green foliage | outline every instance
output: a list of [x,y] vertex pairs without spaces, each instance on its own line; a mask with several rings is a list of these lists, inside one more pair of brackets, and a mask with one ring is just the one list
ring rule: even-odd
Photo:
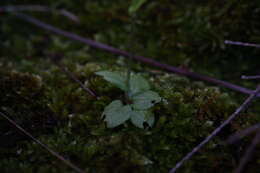
[[[94,72],[106,69],[110,71],[122,71],[126,70],[118,62],[116,57],[103,51],[93,49],[80,43],[55,35],[50,35],[43,30],[21,21],[12,16],[3,13],[0,22],[1,37],[0,68],[0,102],[19,124],[24,126],[40,140],[88,172],[113,173],[127,172],[150,173],[168,172],[171,167],[229,116],[236,109],[246,96],[210,86],[202,82],[193,82],[187,78],[152,69],[137,63],[131,64],[131,69],[138,71],[145,71],[149,76],[149,80],[153,82],[153,88],[164,100],[152,107],[151,112],[157,116],[146,123],[155,121],[154,128],[140,130],[130,125],[126,128],[107,129],[100,116],[106,106],[114,100],[119,100],[124,104],[124,93],[111,83],[104,82],[102,78],[95,76]],[[256,86],[253,81],[244,81],[237,77],[243,74],[256,74],[259,70],[259,49],[223,45],[224,38],[256,43],[260,43],[259,16],[259,1],[208,1],[202,0],[190,1],[155,0],[143,5],[138,9],[138,19],[135,24],[135,37],[132,46],[137,54],[153,58],[161,62],[181,67],[222,79],[235,82],[252,89]],[[131,18],[128,13],[129,3],[124,0],[109,1],[105,0],[88,1],[80,0],[76,2],[69,0],[40,0],[36,3],[56,8],[63,8],[76,14],[80,20],[80,25],[76,25],[61,16],[48,13],[31,12],[30,15],[61,28],[115,47],[126,50],[132,37],[129,32]],[[237,145],[227,146],[222,145],[229,135],[259,122],[259,102],[255,102],[249,109],[236,119],[197,154],[180,169],[179,173],[230,173],[238,164],[241,155],[247,148],[252,136],[243,139]],[[27,139],[22,141],[17,139],[24,136],[17,133],[4,119],[0,118],[1,138],[0,151],[0,172],[61,172],[68,173],[73,172],[58,160],[51,156],[37,144]],[[95,90],[100,97],[96,100],[90,97],[47,59],[49,53],[64,54],[62,62],[85,85]],[[259,166],[259,161],[253,159],[248,166],[247,172],[254,172]],[[145,118],[140,109],[137,116],[132,115],[128,121]],[[53,122],[53,117],[57,121],[56,130],[49,130],[49,122]],[[13,1],[2,1],[7,5],[18,5]],[[22,4],[33,4],[33,0],[24,0]],[[259,147],[253,155],[260,156]]]
[[132,0],[132,2],[128,10],[129,15],[130,14],[134,14],[146,1],[147,0]]
[[104,79],[110,82],[116,86],[117,87],[125,91],[127,90],[126,81],[126,80],[125,76],[119,73],[112,72],[106,71],[99,71],[101,72],[96,72],[96,74],[104,77]]
[[131,107],[129,105],[125,105],[125,107],[120,100],[116,100],[112,102],[107,106],[106,106],[104,111],[101,116],[106,118],[104,119],[107,123],[107,127],[109,128],[113,128],[117,126],[122,124],[123,123],[131,117],[132,111]]
[[151,111],[143,110],[133,110],[130,119],[131,117],[131,122],[136,126],[140,128],[144,128],[144,127],[143,123],[145,122],[151,127],[153,126],[155,119],[153,113]]
[[102,116],[107,123],[107,128],[112,128],[122,124],[129,119],[130,119],[132,123],[136,126],[140,128],[144,128],[145,121],[151,128],[154,122],[154,116],[150,110],[147,110],[161,101],[161,97],[155,92],[150,90],[149,84],[142,76],[134,74],[130,74],[129,87],[129,91],[126,86],[126,75],[118,72],[100,71],[95,74],[102,76],[106,80],[112,83],[117,87],[121,89],[125,92],[129,100],[125,102],[132,102],[125,105],[119,100],[112,101],[108,106],[106,106]]
[[[63,61],[76,76],[89,87],[94,89],[100,96],[97,100],[90,97],[81,90],[77,84],[70,80],[54,66],[45,61],[39,60],[31,61],[35,73],[42,77],[40,81],[35,75],[18,72],[9,73],[4,65],[0,76],[2,87],[0,102],[13,111],[12,115],[18,115],[19,117],[11,117],[19,121],[27,122],[26,127],[44,143],[70,160],[88,172],[98,172],[105,173],[111,170],[115,172],[131,172],[150,173],[167,172],[170,167],[194,147],[194,143],[198,143],[205,137],[237,107],[239,102],[227,93],[220,92],[217,87],[209,87],[201,82],[192,82],[188,79],[180,76],[166,73],[160,73],[149,77],[153,84],[153,88],[165,99],[146,112],[141,110],[134,112],[129,120],[137,126],[144,127],[141,123],[146,116],[152,117],[145,122],[152,125],[155,120],[154,128],[140,130],[131,125],[123,129],[119,128],[107,129],[100,116],[104,110],[104,107],[114,100],[122,99],[123,93],[114,84],[106,82],[101,78],[93,74],[98,70],[107,69],[114,71],[123,71],[124,69],[115,65],[113,66],[92,62],[85,64],[79,61],[75,64],[75,56]],[[28,140],[22,141],[18,140],[13,148],[9,146],[0,149],[1,158],[0,169],[4,172],[13,172],[19,170],[19,172],[63,172],[67,173],[74,172],[50,155],[37,144]],[[224,138],[233,133],[259,121],[258,114],[254,110],[250,110],[239,118],[227,129],[211,143],[203,148],[203,152],[193,158],[183,168],[183,172],[224,172],[230,172],[236,165],[227,161],[236,158],[228,147],[221,146]],[[52,119],[44,116],[50,115],[48,108],[52,111],[59,125],[55,125],[54,130],[48,130],[47,134],[41,130],[47,130],[46,126],[40,125],[33,122],[34,118],[38,122],[42,123]],[[0,127],[3,133],[12,130],[2,118]],[[23,102],[13,91],[21,93],[23,98],[28,98],[31,102]],[[1,138],[1,145],[5,144],[12,139]],[[28,66],[22,62],[19,66],[23,69]],[[156,117],[145,114],[155,113]],[[28,115],[35,115],[30,120]],[[242,145],[243,152],[247,145]],[[220,166],[212,166],[216,162]],[[141,92],[145,90],[137,87]],[[9,64],[14,68],[14,63]],[[43,94],[44,98],[38,96]]]
[[132,75],[130,76],[129,87],[130,88],[129,91],[128,96],[131,97],[141,92],[147,91],[150,90],[150,86],[149,84],[142,76],[138,75]]
[[159,102],[161,101],[161,97],[155,92],[150,90],[146,91],[137,93],[139,94],[134,95],[131,97],[133,102],[133,108],[139,110],[145,110],[151,108],[154,104]]

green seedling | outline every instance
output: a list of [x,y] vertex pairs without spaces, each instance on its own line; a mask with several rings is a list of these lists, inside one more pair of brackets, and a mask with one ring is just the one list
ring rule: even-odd
[[[114,72],[105,71],[97,72],[96,74],[104,77],[104,79],[110,82],[125,92],[125,98],[124,102],[128,104],[124,105],[121,100],[114,100],[107,106],[102,114],[102,118],[106,121],[108,128],[112,128],[122,124],[126,121],[130,119],[132,123],[136,126],[140,128],[144,128],[144,123],[146,123],[151,127],[154,122],[154,117],[153,113],[149,110],[153,105],[161,101],[160,97],[157,93],[150,90],[149,84],[144,78],[139,75],[131,74],[129,66],[126,74]],[[131,32],[132,34],[133,22],[133,17],[137,11],[147,0],[133,0],[130,5],[128,12],[131,17]]]
[[124,91],[127,96],[127,100],[125,105],[121,100],[116,100],[112,101],[109,105],[105,107],[103,114],[102,112],[102,117],[107,124],[107,128],[113,128],[122,124],[129,120],[137,127],[144,128],[144,123],[147,123],[151,128],[154,123],[154,119],[155,121],[154,115],[150,109],[154,105],[162,100],[160,96],[156,92],[152,91],[150,86],[146,79],[140,75],[131,73],[129,81],[129,88],[127,85],[127,74],[118,72],[101,71],[95,73],[100,76],[101,76],[106,80],[114,85]]

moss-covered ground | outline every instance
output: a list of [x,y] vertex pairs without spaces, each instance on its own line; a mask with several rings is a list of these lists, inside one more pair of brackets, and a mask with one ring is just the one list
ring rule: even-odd
[[[130,172],[157,173],[166,172],[178,161],[225,120],[242,102],[246,95],[210,84],[169,73],[135,62],[128,63],[124,58],[91,48],[83,44],[50,34],[9,14],[0,14],[1,33],[0,72],[0,109],[45,144],[88,172],[108,173]],[[56,8],[64,8],[79,16],[80,23],[76,24],[57,14],[30,12],[32,16],[61,28],[109,45],[126,50],[131,49],[135,54],[151,57],[161,62],[184,68],[220,79],[229,81],[253,89],[257,85],[257,81],[241,81],[240,75],[255,75],[260,72],[259,49],[247,47],[238,47],[223,44],[225,39],[249,42],[260,43],[260,4],[257,0],[251,1],[194,1],[190,0],[178,1],[162,0],[150,1],[138,12],[134,27],[134,33],[129,33],[131,20],[127,14],[128,2],[121,0],[72,1],[66,0],[51,1],[41,0],[36,3]],[[128,123],[109,130],[101,118],[104,107],[114,100],[123,97],[124,93],[94,73],[101,70],[124,71],[128,65],[132,71],[139,73],[148,79],[154,90],[164,99],[153,108],[156,120],[152,128],[140,129]],[[185,173],[229,173],[236,168],[252,137],[247,137],[235,145],[224,145],[224,141],[232,134],[259,122],[259,102],[255,101],[251,107],[240,115],[178,171]],[[36,143],[24,136],[4,119],[0,117],[0,172],[48,173],[69,172],[73,171],[43,149]],[[54,55],[61,57],[60,62],[67,68],[86,86],[94,90],[98,97],[94,98],[84,91],[55,65],[51,59]],[[259,166],[259,148],[255,152],[246,172],[252,172]],[[1,5],[31,4],[35,1],[25,0],[23,1],[3,1]]]

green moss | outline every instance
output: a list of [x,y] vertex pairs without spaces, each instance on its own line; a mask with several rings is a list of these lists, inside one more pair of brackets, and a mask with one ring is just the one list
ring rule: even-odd
[[[54,131],[46,135],[38,129],[36,133],[40,140],[89,172],[110,172],[107,170],[114,170],[111,172],[165,172],[222,122],[239,104],[226,93],[222,93],[217,87],[208,87],[202,83],[192,82],[186,78],[170,74],[160,74],[150,77],[154,88],[165,100],[154,107],[156,122],[153,128],[143,130],[136,128],[129,123],[126,128],[120,127],[113,129],[107,129],[101,117],[104,107],[114,99],[124,97],[122,92],[99,77],[94,75],[94,71],[106,69],[94,62],[83,66],[79,64],[71,66],[72,71],[86,86],[95,90],[99,96],[96,100],[80,89],[78,85],[61,74],[57,68],[51,66],[49,73],[39,71],[45,79],[30,74],[14,72],[2,73],[1,89],[6,91],[2,93],[1,100],[3,107],[13,114],[21,116],[24,111],[27,115],[36,115],[41,118],[42,127],[44,123],[43,118],[55,112],[55,118],[59,122]],[[257,116],[253,113],[248,112],[252,117],[243,116],[234,122],[204,148],[200,153],[184,166],[183,172],[198,172],[212,170],[212,172],[231,171],[235,166],[233,162],[226,163],[227,158],[236,159],[232,151],[227,147],[221,145],[222,141],[232,133],[245,127],[244,123],[251,124],[255,122],[252,118]],[[67,167],[63,166],[61,162],[52,157],[37,144],[27,141],[19,144],[19,149],[10,151],[17,157],[13,158],[9,152],[9,157],[0,162],[0,168],[11,163],[13,169],[18,169],[25,172],[72,172]],[[34,125],[33,117],[21,117],[15,121],[26,123],[28,127]],[[16,99],[20,97],[31,100],[30,105]],[[8,124],[3,119],[1,124]],[[4,168],[8,172],[11,168]],[[31,131],[36,129],[27,128]],[[2,154],[7,153],[2,150]],[[112,67],[118,69],[121,67]],[[9,104],[12,100],[13,104]],[[200,169],[196,169],[199,165]]]
[[[55,117],[53,113],[48,106],[49,101],[45,94],[46,90],[42,83],[41,77],[36,75],[31,75],[27,73],[11,72],[4,72],[0,71],[0,91],[1,89],[0,98],[0,109],[6,113],[12,119],[27,130],[33,131],[33,134],[38,135],[44,133],[49,132],[52,127],[57,123]],[[2,142],[1,145],[6,146],[11,145],[15,145],[15,142],[22,138],[26,138],[16,131],[18,130],[8,124],[8,123],[5,119],[1,118],[0,124],[1,128],[1,138]]]
[[[114,100],[124,97],[124,93],[93,73],[102,70],[124,70],[126,65],[122,57],[118,57],[54,35],[49,35],[34,27],[18,21],[12,17],[7,17],[3,19],[3,33],[0,37],[3,50],[0,54],[0,108],[12,116],[14,120],[36,136],[43,142],[88,172],[166,172],[188,152],[217,127],[237,108],[244,98],[228,91],[186,78],[152,69],[135,62],[131,64],[131,69],[145,76],[164,100],[153,108],[156,118],[155,127],[143,130],[136,128],[129,123],[113,129],[107,129],[101,117],[104,107]],[[232,80],[249,87],[255,86],[253,82],[237,81],[238,77],[242,74],[254,74],[258,71],[257,51],[249,48],[240,48],[223,45],[223,40],[235,38],[240,41],[257,42],[259,33],[256,28],[259,20],[256,1],[242,1],[238,4],[234,1],[224,4],[220,1],[188,3],[163,0],[148,3],[142,8],[135,26],[134,38],[130,38],[129,29],[129,17],[127,13],[128,4],[124,0],[108,1],[103,0],[95,1],[80,1],[76,3],[61,0],[56,2],[45,1],[38,1],[48,5],[65,7],[78,15],[81,21],[80,25],[72,25],[69,21],[61,20],[62,17],[43,14],[36,15],[49,23],[122,49],[127,49],[128,41],[132,39],[134,43],[132,49],[135,54],[152,57],[162,62],[176,65],[223,79]],[[180,172],[190,173],[203,172],[231,172],[237,165],[241,155],[245,150],[250,141],[250,137],[244,139],[236,146],[223,146],[223,142],[228,136],[237,131],[259,122],[259,107],[257,102],[249,110],[243,113],[229,125],[196,155],[184,165]],[[38,145],[29,140],[21,140],[22,136],[2,118],[0,118],[1,140],[0,149],[0,171],[5,172],[68,172],[73,172],[62,163],[49,154]],[[90,96],[49,60],[49,54],[57,54],[64,58],[60,61],[85,85],[95,91],[98,95],[97,100]],[[260,165],[255,158],[250,164],[249,170]],[[8,149],[3,144],[16,143]],[[4,136],[10,132],[15,136]],[[31,0],[26,0],[22,1],[31,4]],[[22,25],[21,31],[16,29]],[[256,156],[260,152],[256,150]]]

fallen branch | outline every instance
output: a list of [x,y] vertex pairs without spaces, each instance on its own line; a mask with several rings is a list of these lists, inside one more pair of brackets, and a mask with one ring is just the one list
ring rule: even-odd
[[260,123],[255,125],[254,125],[247,128],[238,132],[237,132],[233,135],[229,137],[226,141],[227,144],[232,144],[244,137],[247,136],[255,131],[257,131],[260,127]]
[[247,149],[242,159],[241,159],[238,167],[235,171],[235,173],[241,173],[245,167],[247,163],[251,157],[257,144],[259,143],[260,139],[260,130],[258,130],[256,135],[254,139],[253,139],[251,144]]
[[260,79],[260,75],[252,76],[246,76],[244,75],[240,77],[243,79],[248,79],[246,80],[256,79]]
[[4,113],[0,111],[0,115],[16,128],[28,137],[38,144],[43,148],[46,150],[52,155],[61,161],[76,172],[81,173],[85,173],[85,171],[84,171],[75,165],[71,163],[71,162],[67,160],[62,156],[53,150],[48,147],[48,146],[44,144],[33,136],[28,132],[20,126],[14,121],[11,119]]
[[[109,52],[113,54],[120,55],[126,57],[131,58],[140,62],[169,71],[169,72],[173,72],[182,75],[190,77],[196,79],[205,81],[214,84],[234,90],[248,95],[252,93],[253,91],[249,89],[224,81],[212,78],[207,76],[192,72],[166,64],[163,64],[150,58],[146,58],[142,56],[133,55],[125,51],[97,42],[94,41],[80,36],[76,34],[62,30],[51,25],[47,24],[27,15],[19,13],[12,13],[16,16],[21,19],[25,21],[33,24],[39,27],[52,32],[56,34],[61,35],[70,39],[78,41],[88,45],[89,46]],[[260,93],[256,96],[260,97]]]
[[223,129],[226,125],[230,123],[230,121],[234,119],[239,113],[248,107],[248,106],[254,99],[260,91],[260,85],[259,85],[254,92],[252,92],[248,98],[244,101],[242,105],[239,106],[234,113],[230,115],[228,119],[226,120],[217,128],[206,138],[190,152],[181,160],[175,165],[175,167],[170,170],[169,173],[175,173],[177,169],[181,167],[185,161],[189,160],[194,154],[198,151],[207,143]]
[[252,141],[250,145],[247,149],[244,155],[240,161],[239,166],[236,168],[235,173],[241,173],[244,169],[247,163],[250,159],[256,146],[259,142],[260,138],[260,123],[257,124],[252,126],[251,126],[243,130],[238,132],[230,137],[228,139],[226,142],[228,144],[232,144],[244,137],[247,136],[252,133],[256,131],[257,133]]
[[260,45],[258,44],[248,43],[235,41],[227,40],[225,40],[224,43],[226,44],[235,45],[249,47],[253,47],[260,48]]
[[79,20],[77,16],[70,12],[64,9],[59,9],[61,10],[55,9],[53,9],[46,6],[38,5],[10,5],[6,6],[0,6],[0,12],[11,12],[28,11],[46,12],[54,12],[58,13],[58,14],[66,17],[74,22],[79,23]]
[[89,88],[88,88],[77,78],[65,67],[60,63],[53,61],[56,66],[63,72],[72,80],[80,85],[80,87],[90,95],[95,98],[97,97],[95,93]]

